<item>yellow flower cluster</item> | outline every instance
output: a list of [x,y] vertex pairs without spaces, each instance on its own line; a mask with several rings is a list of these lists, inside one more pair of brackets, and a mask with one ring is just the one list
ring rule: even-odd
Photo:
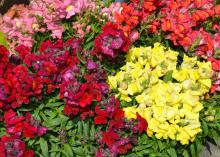
[[198,62],[196,57],[189,57],[185,55],[182,63],[177,69],[177,59],[178,53],[170,49],[164,47],[158,43],[156,43],[153,48],[149,47],[131,48],[127,56],[127,62],[115,76],[108,76],[108,82],[111,89],[118,92],[117,96],[121,100],[128,102],[131,102],[134,97],[139,105],[135,106],[124,108],[126,118],[136,118],[136,112],[137,112],[148,121],[148,127],[147,134],[150,136],[154,135],[159,139],[166,139],[168,138],[179,141],[183,144],[187,144],[191,141],[193,141],[195,137],[201,130],[201,125],[199,119],[199,112],[204,107],[200,102],[204,94],[208,92],[211,86],[211,62]]

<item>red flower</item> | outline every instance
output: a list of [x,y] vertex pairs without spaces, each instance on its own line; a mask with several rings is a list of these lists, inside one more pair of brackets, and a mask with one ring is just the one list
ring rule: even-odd
[[117,28],[117,25],[113,24],[109,22],[110,23],[108,23],[102,27],[103,33],[99,34],[95,39],[94,41],[94,45],[93,54],[96,54],[101,60],[103,56],[103,55],[108,57],[111,58],[115,58],[121,50],[122,51],[127,52],[129,48],[131,43],[129,39],[124,35],[123,31]]
[[5,63],[9,61],[9,57],[8,59],[9,55],[9,52],[6,47],[5,47],[1,45],[0,46],[0,63]]
[[113,145],[115,141],[119,139],[119,135],[113,131],[106,131],[108,132],[103,132],[103,134],[102,141],[109,147]]
[[212,65],[212,70],[216,71],[220,71],[220,60],[218,60],[214,58],[209,58],[206,60],[211,61]]
[[132,148],[132,146],[129,142],[129,144],[123,145],[118,147],[119,154],[125,154],[129,151],[128,150]]
[[24,141],[22,141],[16,137],[14,136],[10,136],[8,137],[5,135],[1,137],[0,146],[0,156],[3,157],[15,157],[13,156],[19,157],[23,157],[24,155],[25,149],[25,145]]
[[93,99],[93,96],[89,94],[87,92],[85,93],[84,94],[81,98],[79,103],[81,107],[87,107],[85,106],[90,105]]
[[100,116],[96,116],[94,119],[94,123],[95,125],[102,124],[107,124],[108,120],[107,122],[107,118]]
[[27,138],[29,137],[30,138],[34,138],[34,135],[37,134],[37,128],[34,126],[33,126],[26,122],[24,122],[23,125],[23,136]]
[[38,125],[40,124],[35,124],[34,125],[35,121],[32,117],[30,113],[27,113],[25,118],[24,116],[17,117],[15,112],[12,110],[10,110],[6,112],[5,111],[4,118],[7,129],[7,133],[14,135],[21,136],[21,133],[23,133],[24,137],[26,137],[33,138],[36,133],[38,136],[42,136],[48,129],[46,127],[42,127]]
[[147,125],[148,127],[147,121],[143,118],[137,113],[136,112],[138,123],[138,130],[140,135],[142,132],[147,130]]
[[10,110],[6,112],[5,111],[4,118],[6,125],[14,125],[23,121],[25,118],[24,116],[16,117],[16,113],[12,110]]
[[26,150],[24,154],[24,157],[34,157],[35,155],[35,154],[33,150]]
[[23,45],[20,45],[16,47],[15,50],[16,51],[18,52],[21,59],[24,60],[27,55],[30,54],[30,50],[31,52],[30,48]]

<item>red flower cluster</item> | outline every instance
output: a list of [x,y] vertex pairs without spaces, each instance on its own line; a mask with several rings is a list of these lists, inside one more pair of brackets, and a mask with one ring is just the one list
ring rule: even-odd
[[[166,33],[166,38],[172,41],[174,45],[183,46],[186,51],[190,50],[195,52],[197,56],[198,55],[207,58],[206,56],[210,57],[214,55],[218,51],[219,47],[219,33],[216,33],[213,37],[213,35],[205,31],[203,27],[202,28],[202,23],[210,18],[214,18],[215,16],[219,16],[219,6],[213,6],[213,0],[189,0],[185,1],[179,0],[173,1],[175,0],[167,0],[163,1],[163,5],[159,12],[158,17],[151,25],[149,30],[153,33],[156,33],[159,28]],[[216,24],[213,26],[213,30],[217,29]]]
[[3,157],[34,157],[34,151],[32,150],[26,150],[25,143],[25,142],[20,140],[20,139],[15,136],[9,136],[9,137],[5,135],[1,137],[0,144],[0,156]]
[[134,30],[136,26],[137,26],[149,16],[154,10],[161,5],[161,1],[155,0],[145,0],[140,2],[139,0],[132,0],[131,3],[127,4],[128,3],[123,3],[122,6],[123,8],[120,14],[116,12],[114,15],[116,22],[119,26],[119,28],[123,30],[126,35],[127,36],[132,37],[131,34],[135,32]]
[[14,55],[8,55],[10,54],[6,48],[0,45],[0,68],[1,66],[0,75],[0,85],[1,83],[0,92],[0,108],[6,110],[10,108],[15,108],[19,107],[23,104],[28,104],[30,100],[30,97],[34,97],[41,98],[43,94],[43,89],[46,88],[46,94],[53,92],[55,88],[59,88],[59,85],[62,81],[61,74],[65,72],[66,67],[72,67],[76,66],[79,62],[76,56],[76,51],[81,51],[80,45],[80,41],[75,39],[71,39],[64,43],[59,39],[55,44],[49,41],[43,42],[38,52],[34,53],[30,53],[30,49],[22,45],[15,48],[19,54],[18,56]]
[[[104,101],[100,102],[101,106],[97,106],[95,107],[95,111],[96,115],[94,119],[94,124],[97,125],[104,125],[109,126],[107,130],[102,132],[102,138],[98,140],[99,144],[101,145],[98,150],[96,156],[99,157],[103,157],[110,156],[115,157],[119,154],[123,154],[127,153],[128,150],[132,148],[132,144],[136,144],[137,140],[133,135],[137,133],[141,134],[144,130],[145,132],[147,128],[147,123],[145,119],[144,119],[138,115],[138,120],[137,125],[133,120],[127,121],[126,121],[124,116],[124,112],[119,106],[119,101],[114,97],[110,97],[107,102]],[[126,131],[132,131],[132,136],[125,138],[123,137],[123,133]],[[104,110],[99,108],[104,107]],[[107,148],[104,147],[106,146]]]
[[28,112],[24,118],[24,116],[16,117],[16,113],[12,110],[8,110],[10,111],[5,112],[4,117],[4,119],[7,130],[6,130],[8,134],[19,137],[21,137],[21,136],[23,132],[23,136],[27,138],[34,138],[35,134],[36,135],[39,137],[46,133],[47,130],[49,130],[45,127],[40,126],[40,124],[38,121],[34,120],[31,114],[29,113]]
[[94,116],[94,111],[90,109],[93,101],[101,101],[102,98],[104,94],[107,94],[109,90],[107,84],[105,83],[106,77],[107,77],[105,72],[98,64],[94,62],[90,59],[88,59],[86,63],[87,70],[88,70],[86,74],[83,75],[83,80],[84,78],[85,82],[81,82],[76,79],[77,73],[79,76],[79,69],[75,66],[73,66],[66,68],[62,74],[62,82],[60,85],[60,98],[65,100],[66,104],[64,108],[64,113],[72,118],[80,113],[81,114],[81,118],[84,119],[88,116],[90,117]]
[[6,127],[6,132],[11,136],[5,136],[7,135],[2,136],[0,142],[0,156],[3,157],[33,157],[34,155],[34,151],[32,150],[26,150],[25,146],[25,142],[19,139],[23,136],[22,135],[27,138],[34,138],[34,135],[41,136],[46,133],[47,129],[46,127],[40,126],[39,122],[33,119],[32,115],[28,112],[25,117],[23,116],[17,117],[15,112],[12,110],[10,110],[4,113],[4,120]]
[[110,22],[109,22],[101,28],[103,32],[96,37],[94,41],[94,45],[93,54],[95,54],[101,61],[103,58],[103,56],[107,57],[111,59],[116,57],[121,51],[126,52],[127,52],[129,48],[131,43],[129,38],[125,36],[122,30],[117,27],[117,25]]
[[29,102],[29,97],[34,96],[38,97],[42,90],[43,86],[40,82],[40,77],[28,71],[28,68],[21,64],[18,64],[20,59],[16,56],[12,54],[9,58],[9,53],[7,49],[5,47],[1,46],[0,45],[0,50],[1,54],[0,59],[1,60],[0,65],[1,68],[0,73],[0,85],[1,83],[0,92],[0,108],[2,109],[15,108],[19,107],[23,104],[28,104]]

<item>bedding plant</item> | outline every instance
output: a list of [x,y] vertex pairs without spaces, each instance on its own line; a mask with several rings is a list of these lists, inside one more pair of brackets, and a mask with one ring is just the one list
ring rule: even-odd
[[220,28],[219,24],[220,8],[219,2],[215,0],[132,0],[121,3],[112,1],[86,0],[31,0],[29,5],[15,5],[5,14],[0,17],[0,143],[0,157],[32,157],[36,156],[45,157],[88,157],[92,156],[101,157],[140,157],[144,156],[157,157],[197,157],[205,146],[209,148],[209,142],[217,145],[220,133],[220,66],[219,51]]

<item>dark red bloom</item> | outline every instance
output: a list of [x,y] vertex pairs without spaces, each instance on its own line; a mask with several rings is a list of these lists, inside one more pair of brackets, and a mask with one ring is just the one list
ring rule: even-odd
[[117,25],[113,24],[110,22],[108,23],[102,27],[103,32],[96,37],[94,41],[94,47],[93,54],[96,54],[101,60],[103,56],[103,55],[108,57],[111,58],[115,58],[121,51],[126,52],[127,52],[129,48],[131,43],[129,38],[128,38],[124,35],[123,31],[117,28]]
[[9,61],[9,57],[8,59],[9,55],[9,52],[6,47],[5,47],[1,45],[0,46],[0,63],[5,63]]
[[3,157],[23,157],[24,155],[25,149],[25,145],[24,141],[22,141],[15,136],[9,136],[9,137],[5,135],[1,137],[0,146],[0,156]]
[[30,50],[31,52],[30,48],[23,45],[20,45],[16,47],[15,50],[16,51],[18,52],[21,59],[24,60],[26,56],[26,55],[30,54]]
[[147,121],[143,118],[137,113],[136,112],[138,122],[136,123],[138,124],[133,125],[132,129],[134,133],[139,133],[140,134],[145,131],[147,130],[147,125],[148,127]]
[[132,146],[129,142],[128,144],[124,145],[118,147],[119,154],[125,154],[129,151],[128,150],[132,148]]
[[24,154],[24,157],[34,157],[35,155],[35,154],[33,150],[26,150]]

